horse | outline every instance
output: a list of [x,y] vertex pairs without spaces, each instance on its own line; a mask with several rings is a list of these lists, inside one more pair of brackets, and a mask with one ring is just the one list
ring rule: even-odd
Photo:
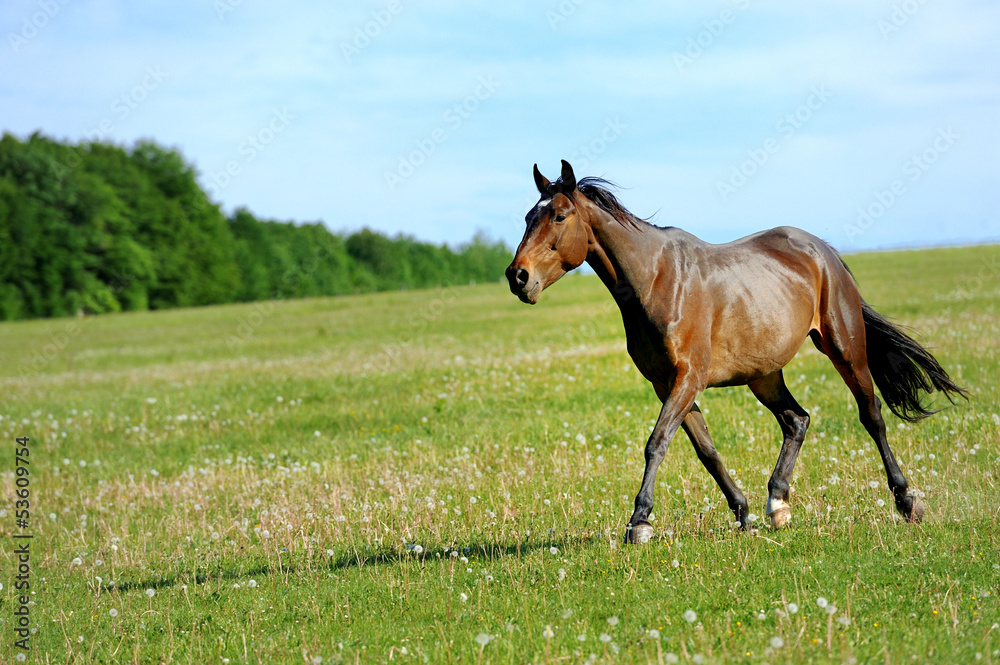
[[897,511],[908,521],[920,522],[926,508],[912,491],[889,447],[876,384],[892,413],[912,423],[933,413],[921,403],[922,393],[942,392],[954,404],[958,396],[968,399],[967,391],[957,385],[930,352],[863,301],[851,272],[834,247],[797,227],[779,227],[724,244],[710,244],[679,228],[655,226],[629,212],[612,192],[613,182],[591,176],[577,181],[571,165],[563,159],[560,177],[553,183],[534,166],[533,176],[541,198],[525,216],[526,230],[506,274],[511,292],[527,304],[537,304],[542,291],[586,261],[605,285],[621,311],[629,355],[642,376],[651,383],[662,406],[644,450],[645,468],[624,539],[628,543],[646,543],[654,534],[649,518],[657,470],[677,429],[683,428],[705,468],[718,484],[741,529],[751,528],[747,499],[730,476],[713,443],[696,399],[707,388],[745,385],[776,418],[783,438],[775,467],[769,479],[765,513],[776,530],[790,524],[789,481],[811,419],[787,388],[782,370],[808,339],[831,361],[857,402],[860,420],[879,450]]

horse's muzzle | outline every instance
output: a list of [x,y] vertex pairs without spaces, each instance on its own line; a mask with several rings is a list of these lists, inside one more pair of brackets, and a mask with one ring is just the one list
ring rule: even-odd
[[537,278],[533,279],[528,269],[524,267],[511,264],[507,269],[505,274],[508,280],[511,292],[524,302],[529,304],[533,304],[537,303],[540,292],[540,283]]

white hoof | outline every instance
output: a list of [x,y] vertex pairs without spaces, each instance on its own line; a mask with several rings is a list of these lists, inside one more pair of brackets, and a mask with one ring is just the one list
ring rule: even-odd
[[648,543],[652,538],[654,534],[653,527],[647,523],[641,523],[631,528],[630,542],[640,544]]
[[791,521],[791,512],[790,507],[785,501],[778,499],[773,499],[769,498],[766,510],[766,514],[770,517],[772,528],[779,529],[786,527]]

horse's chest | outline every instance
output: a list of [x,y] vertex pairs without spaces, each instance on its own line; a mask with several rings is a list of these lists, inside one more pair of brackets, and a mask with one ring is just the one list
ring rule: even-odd
[[675,360],[669,353],[664,334],[649,322],[626,322],[625,328],[628,352],[637,368],[644,377],[655,384],[661,384],[671,382],[675,373]]

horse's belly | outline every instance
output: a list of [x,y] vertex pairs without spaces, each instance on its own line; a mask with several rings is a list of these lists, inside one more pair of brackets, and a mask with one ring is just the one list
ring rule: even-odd
[[721,331],[717,335],[713,335],[712,356],[709,372],[708,386],[741,385],[774,373],[784,367],[796,354],[809,332],[808,322],[790,326],[786,324],[767,327],[746,326],[739,330]]

